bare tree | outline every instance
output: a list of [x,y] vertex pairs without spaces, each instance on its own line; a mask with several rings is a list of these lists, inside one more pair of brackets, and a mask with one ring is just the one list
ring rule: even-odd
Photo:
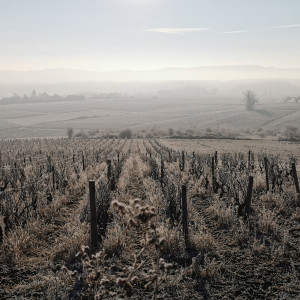
[[69,139],[72,139],[74,134],[74,132],[73,128],[68,128],[67,131],[67,135]]
[[255,103],[258,103],[258,99],[254,91],[250,90],[247,90],[243,92],[244,96],[245,96],[244,101],[246,104],[246,109],[249,110],[253,110]]
[[124,130],[119,133],[119,137],[123,139],[128,138],[129,140],[132,136],[132,131],[130,129],[126,129]]
[[296,140],[300,139],[300,135],[299,128],[293,126],[289,126],[287,127],[286,128],[286,129],[284,133],[286,138],[289,140]]

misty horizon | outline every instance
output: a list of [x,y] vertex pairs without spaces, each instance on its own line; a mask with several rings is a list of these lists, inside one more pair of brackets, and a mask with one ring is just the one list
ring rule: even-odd
[[[272,0],[246,2],[238,0],[190,0],[185,2],[176,0],[120,0],[102,1],[92,0],[88,2],[47,0],[42,2],[30,0],[3,3],[0,14],[0,93],[1,109],[0,136],[61,136],[71,124],[75,130],[90,130],[114,128],[148,128],[157,123],[164,127],[209,127],[268,128],[273,127],[279,131],[290,125],[299,127],[297,100],[300,94],[300,20],[298,14],[300,7],[299,1],[293,0],[284,1]],[[253,110],[244,112],[244,93],[247,89],[253,91],[259,100]],[[242,123],[241,115],[249,121]]]
[[68,69],[64,68],[58,69],[48,69],[16,71],[0,71],[0,83],[5,84],[16,83],[20,84],[25,83],[39,83],[80,82],[102,82],[143,81],[172,81],[176,80],[183,81],[211,81],[216,80],[220,81],[243,80],[283,79],[300,79],[300,68],[278,68],[269,66],[267,67],[256,65],[226,65],[216,66],[199,66],[191,68],[187,68],[172,67],[159,69],[145,70],[127,70],[105,71],[95,71],[75,69]]

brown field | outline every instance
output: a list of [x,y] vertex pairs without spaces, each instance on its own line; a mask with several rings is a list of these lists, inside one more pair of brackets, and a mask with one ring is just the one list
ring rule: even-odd
[[55,137],[66,136],[66,129],[70,127],[76,131],[85,130],[98,130],[102,131],[109,130],[119,130],[123,128],[129,128],[134,130],[179,128],[200,129],[212,128],[219,129],[239,130],[244,129],[253,130],[272,131],[276,133],[283,130],[288,126],[300,127],[300,105],[291,103],[261,103],[254,111],[246,111],[240,100],[235,99],[209,98],[125,98],[123,99],[105,99],[78,101],[64,101],[57,103],[15,104],[11,105],[0,105],[0,138],[41,137]]
[[[0,299],[299,299],[300,293],[299,283],[300,275],[299,240],[300,199],[295,187],[295,178],[291,170],[292,163],[296,162],[299,177],[299,145],[284,142],[264,141],[137,139],[45,139],[0,141],[0,189]],[[94,249],[90,247],[90,213],[88,182],[91,178],[96,180],[96,197],[97,245]],[[254,182],[249,212],[245,205],[249,176],[253,176]],[[187,186],[187,219],[183,219],[182,185]],[[267,160],[269,191],[267,191],[264,156]],[[213,178],[211,162],[216,150],[218,154],[214,161],[215,167]],[[107,160],[111,160],[111,168],[109,172]],[[183,231],[183,224],[187,224],[187,230]],[[181,150],[185,150],[183,159]]]

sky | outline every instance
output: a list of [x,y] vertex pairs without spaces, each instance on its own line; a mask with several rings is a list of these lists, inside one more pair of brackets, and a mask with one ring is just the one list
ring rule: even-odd
[[127,70],[152,70],[171,67],[190,68],[201,66],[230,65],[257,65],[290,68],[300,68],[300,0],[121,0],[0,0],[0,70],[30,70],[59,68],[100,71]]

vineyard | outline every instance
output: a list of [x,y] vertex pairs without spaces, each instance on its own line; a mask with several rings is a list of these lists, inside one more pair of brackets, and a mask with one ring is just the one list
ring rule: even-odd
[[248,149],[247,151],[224,151],[220,140],[217,151],[204,151],[194,146],[187,149],[180,144],[174,147],[165,139],[53,139],[7,140],[0,141],[0,298],[7,299],[299,299],[300,295],[300,242],[300,194],[298,177],[300,152],[290,153],[283,151],[279,153]]

